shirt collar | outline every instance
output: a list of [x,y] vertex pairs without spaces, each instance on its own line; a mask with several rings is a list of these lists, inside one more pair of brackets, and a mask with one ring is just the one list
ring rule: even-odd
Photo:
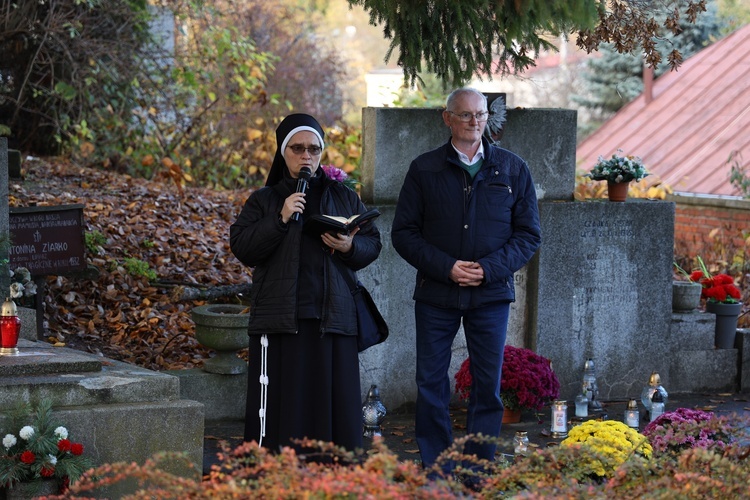
[[460,151],[454,146],[451,140],[451,145],[457,153],[460,161],[468,165],[472,165],[481,159],[484,159],[484,151],[483,142],[481,141],[476,153],[473,158],[469,159],[467,155]]

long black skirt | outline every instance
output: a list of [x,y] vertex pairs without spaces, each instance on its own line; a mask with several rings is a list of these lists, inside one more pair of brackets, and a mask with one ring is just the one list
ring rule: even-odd
[[[262,446],[276,452],[283,446],[293,446],[292,439],[308,438],[332,443],[350,450],[362,447],[362,411],[357,343],[355,336],[325,334],[321,337],[319,320],[300,320],[298,335],[269,335],[267,361],[268,384],[265,435],[262,440]],[[260,336],[250,336],[248,383],[244,440],[259,442],[261,425],[259,414],[261,406],[261,387],[260,383],[261,351]]]

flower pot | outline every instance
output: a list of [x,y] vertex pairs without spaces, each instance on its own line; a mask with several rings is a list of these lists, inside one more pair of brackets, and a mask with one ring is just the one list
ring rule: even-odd
[[742,309],[742,303],[729,304],[710,301],[706,303],[706,312],[712,313],[716,315],[715,332],[715,347],[718,349],[731,349],[735,347],[735,340],[737,329],[737,323],[738,317]]
[[621,182],[619,183],[608,181],[608,196],[610,201],[617,202],[625,202],[627,198],[629,186],[630,182]]
[[673,290],[672,304],[673,312],[682,313],[694,311],[699,306],[701,297],[702,285],[699,283],[684,281],[673,281],[672,292]]
[[201,344],[216,351],[216,355],[204,361],[203,370],[211,373],[226,374],[239,374],[247,372],[247,363],[236,355],[238,351],[249,346],[248,327],[250,314],[246,311],[248,307],[237,304],[210,304],[194,308],[191,314],[196,328],[195,333],[197,341]]
[[516,423],[520,422],[521,418],[521,413],[522,413],[520,409],[516,410],[509,409],[505,408],[503,412],[503,416],[502,421],[503,424],[510,423]]

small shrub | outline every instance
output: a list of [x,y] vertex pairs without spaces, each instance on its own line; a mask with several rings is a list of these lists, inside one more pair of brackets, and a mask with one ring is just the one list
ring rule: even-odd
[[104,253],[103,249],[101,248],[107,241],[106,237],[101,232],[97,231],[89,231],[84,234],[84,238],[86,249],[91,253],[95,255],[100,255]]
[[147,262],[133,258],[126,258],[124,262],[124,267],[128,274],[138,277],[145,277],[152,281],[156,280],[157,276],[156,272],[149,268],[149,264]]

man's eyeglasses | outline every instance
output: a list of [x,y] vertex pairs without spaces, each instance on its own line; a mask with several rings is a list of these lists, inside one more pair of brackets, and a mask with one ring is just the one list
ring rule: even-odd
[[479,122],[486,121],[488,118],[489,114],[487,111],[474,114],[466,112],[462,113],[455,113],[451,111],[447,111],[458,118],[462,122],[470,122],[473,117]]
[[307,147],[299,144],[289,145],[287,147],[292,150],[294,154],[300,155],[307,151],[313,156],[321,154],[322,150],[320,146],[315,145]]

